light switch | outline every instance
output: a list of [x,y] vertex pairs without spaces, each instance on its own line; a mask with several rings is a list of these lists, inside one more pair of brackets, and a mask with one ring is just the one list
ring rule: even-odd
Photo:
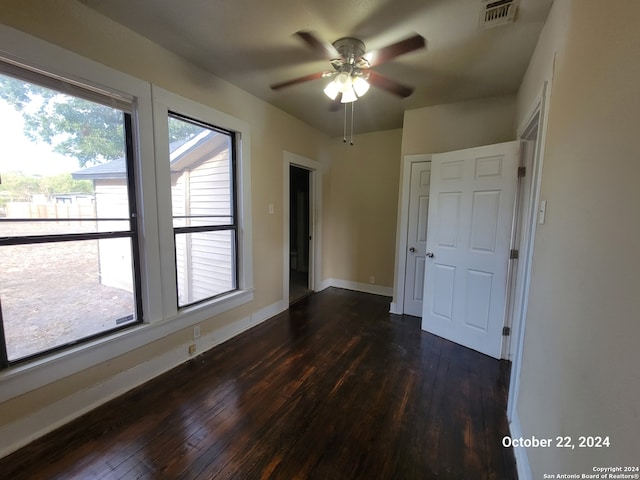
[[545,223],[546,205],[546,200],[541,200],[540,203],[538,214],[538,223],[542,225],[543,224]]
[[269,203],[268,206],[268,213],[270,214],[274,214],[274,205],[273,203]]

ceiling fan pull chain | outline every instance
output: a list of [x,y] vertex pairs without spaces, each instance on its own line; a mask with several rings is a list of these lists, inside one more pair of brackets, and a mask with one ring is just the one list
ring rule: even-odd
[[350,145],[353,146],[354,144],[353,139],[353,135],[354,127],[353,129],[354,119],[354,107],[355,101],[353,102],[351,102],[351,118]]
[[347,137],[346,139],[347,131],[347,105],[345,102],[344,107],[344,114],[343,133],[343,143],[347,143]]

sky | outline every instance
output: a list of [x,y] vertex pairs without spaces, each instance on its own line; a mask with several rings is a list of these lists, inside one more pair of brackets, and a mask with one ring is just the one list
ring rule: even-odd
[[27,175],[36,175],[47,176],[76,171],[80,168],[78,160],[53,152],[51,146],[44,142],[35,143],[24,136],[22,115],[0,98],[0,175],[5,172],[12,172],[19,171]]

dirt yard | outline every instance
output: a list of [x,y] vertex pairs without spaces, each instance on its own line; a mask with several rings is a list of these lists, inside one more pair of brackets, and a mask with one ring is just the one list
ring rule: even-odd
[[[48,349],[76,341],[117,326],[116,321],[134,314],[135,309],[133,293],[100,285],[98,254],[98,241],[84,241],[0,247],[0,304],[9,361],[14,360]],[[0,226],[0,236],[33,234],[42,232],[42,228],[2,222]],[[62,224],[46,223],[48,233],[68,232],[70,226]],[[95,231],[94,223],[88,222],[76,231]]]

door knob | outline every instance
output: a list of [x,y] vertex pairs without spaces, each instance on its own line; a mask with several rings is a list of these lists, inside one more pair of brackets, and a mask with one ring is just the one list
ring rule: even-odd
[[433,258],[434,258],[434,253],[432,252],[427,252],[426,255],[426,257]]
[[416,249],[413,247],[412,247],[408,250],[412,253],[415,253]]

